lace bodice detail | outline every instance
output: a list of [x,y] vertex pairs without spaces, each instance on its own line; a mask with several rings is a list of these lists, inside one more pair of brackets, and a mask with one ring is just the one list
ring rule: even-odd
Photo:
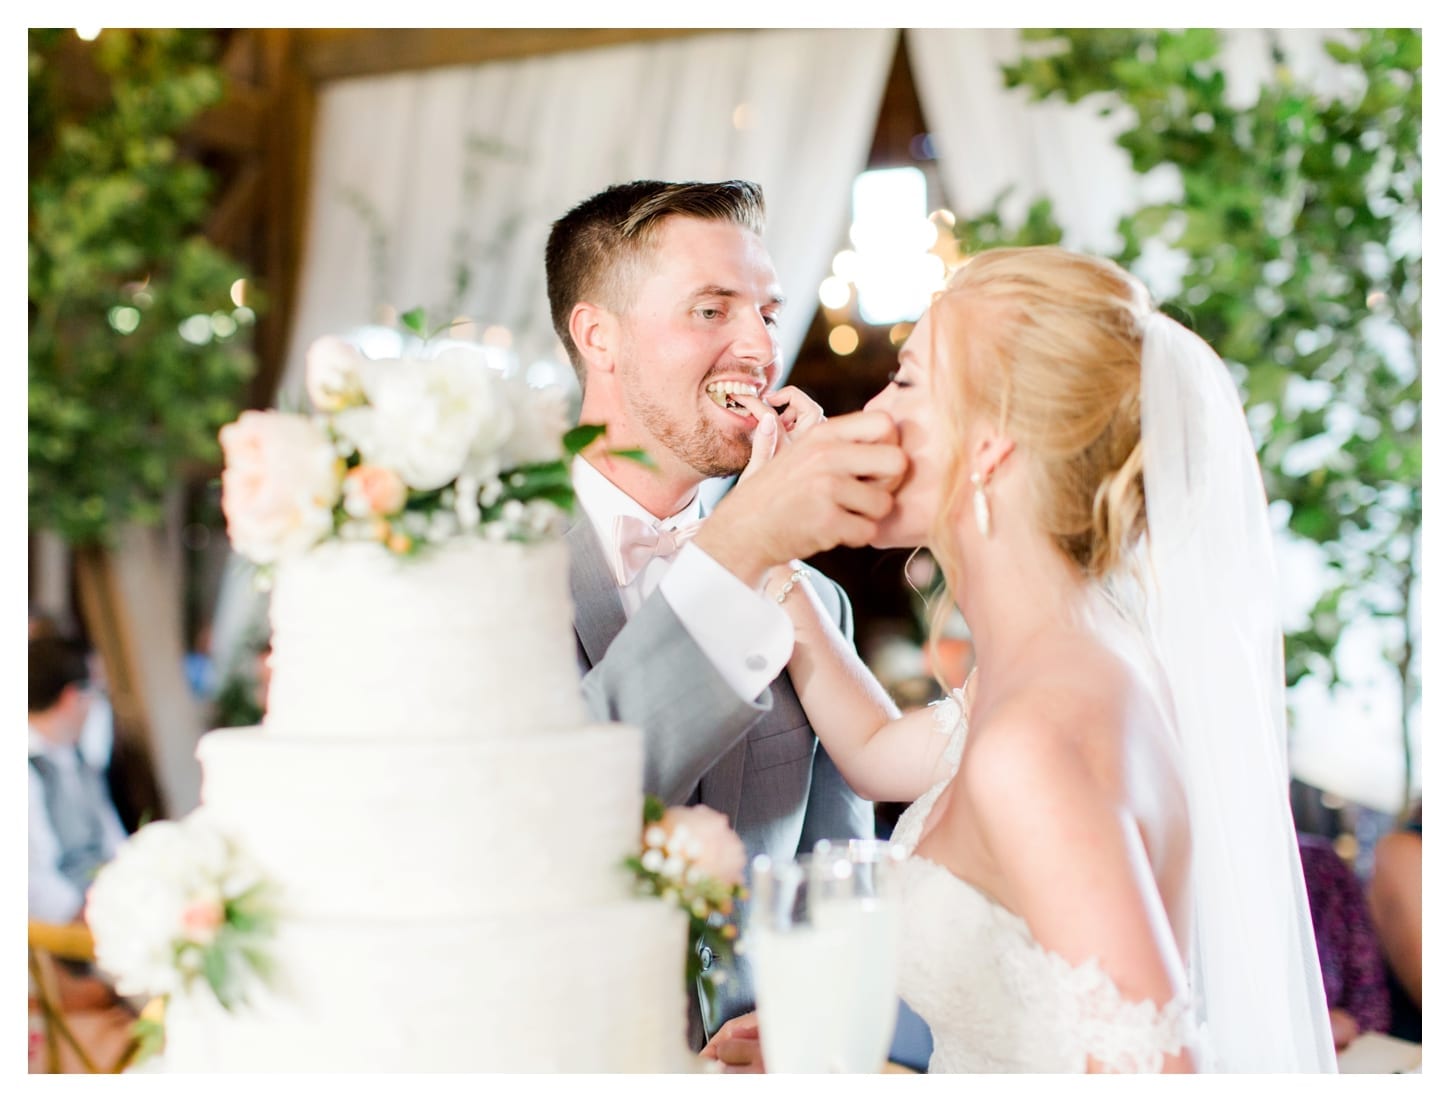
[[[1026,922],[938,864],[913,854],[906,860],[899,982],[900,995],[930,1025],[934,1044],[930,1072],[1076,1072],[1085,1070],[1090,1058],[1115,1071],[1158,1071],[1164,1057],[1186,1044],[1194,1044],[1203,1065],[1207,1047],[1187,996],[1159,1009],[1152,1001],[1128,1002],[1095,959],[1074,965],[1037,943]],[[957,693],[933,706],[953,774],[959,765],[967,735],[961,695]],[[902,814],[892,839],[914,852],[931,809],[951,778],[934,785]]]

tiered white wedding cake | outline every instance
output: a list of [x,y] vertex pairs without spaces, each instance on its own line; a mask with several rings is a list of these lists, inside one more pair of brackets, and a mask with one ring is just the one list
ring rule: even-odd
[[280,569],[274,589],[271,706],[262,728],[216,731],[201,742],[204,805],[215,824],[247,852],[278,892],[281,917],[272,947],[273,985],[233,1012],[223,1009],[204,986],[172,1002],[167,1015],[167,1070],[678,1071],[684,1056],[684,915],[659,901],[632,899],[621,857],[639,847],[642,749],[639,732],[621,725],[586,726],[578,686],[563,547],[558,541],[532,545],[457,538],[407,562],[374,545],[328,543]]
[[[169,991],[162,1062],[166,1071],[676,1071],[688,1066],[684,969],[687,920],[680,907],[634,896],[623,859],[641,846],[642,739],[633,727],[587,724],[579,688],[564,544],[539,536],[553,499],[530,498],[510,470],[527,470],[532,488],[567,475],[556,431],[541,452],[520,451],[519,429],[531,406],[516,393],[507,419],[497,385],[457,363],[401,361],[370,377],[360,361],[346,364],[366,384],[328,424],[288,414],[248,414],[222,434],[228,462],[223,493],[234,544],[253,558],[273,562],[271,691],[261,727],[213,731],[200,742],[203,805],[196,817],[247,871],[237,887],[215,872],[212,904],[187,885],[155,885],[176,895],[156,915],[183,914],[180,932],[147,957],[140,950],[145,885],[137,855],[128,874],[104,869],[92,902],[100,962],[122,964],[132,991]],[[377,424],[344,423],[347,412],[388,413],[389,386],[415,382],[455,413],[461,391],[495,422],[475,418],[442,496],[400,460],[406,491],[378,474],[389,443]],[[263,957],[265,981],[216,949],[224,935],[243,939]],[[257,936],[239,919],[251,884],[263,886],[270,924]],[[168,836],[155,830],[151,879],[162,882]],[[493,442],[477,479],[470,475],[483,436]],[[309,508],[319,528],[294,540]]]

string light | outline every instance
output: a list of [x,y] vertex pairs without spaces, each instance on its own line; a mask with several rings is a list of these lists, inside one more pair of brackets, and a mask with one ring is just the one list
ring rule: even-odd
[[850,284],[840,277],[832,276],[822,281],[819,290],[819,297],[822,305],[830,309],[839,309],[847,305],[850,299],[851,291]]
[[859,346],[859,336],[855,328],[848,324],[840,324],[831,330],[828,337],[829,346],[837,355],[844,356],[852,354]]

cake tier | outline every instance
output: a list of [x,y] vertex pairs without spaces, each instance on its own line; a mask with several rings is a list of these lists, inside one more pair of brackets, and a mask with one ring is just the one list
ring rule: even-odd
[[584,721],[567,578],[567,549],[560,540],[528,545],[466,538],[426,548],[414,558],[402,559],[371,543],[328,542],[278,567],[271,599],[272,655],[266,727],[275,734],[352,738],[416,736],[429,739],[502,737],[579,727]]
[[174,997],[168,1009],[165,1071],[240,1071],[666,1072],[686,1070],[686,997],[682,977],[687,925],[682,911],[656,900],[632,900],[559,912],[459,923],[286,923],[273,944],[274,985],[234,1012],[223,1011],[204,987],[193,995]]
[[629,875],[621,863],[640,844],[642,743],[637,729],[611,724],[561,732],[474,742],[407,740],[275,737],[262,728],[219,730],[204,736],[197,751],[203,770],[202,800],[208,815],[277,885],[284,914],[312,918],[365,916],[371,920],[467,918],[620,900],[628,895]]

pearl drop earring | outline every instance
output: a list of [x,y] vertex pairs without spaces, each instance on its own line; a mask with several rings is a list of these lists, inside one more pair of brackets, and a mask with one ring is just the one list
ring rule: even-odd
[[976,526],[983,537],[991,537],[991,523],[990,506],[986,491],[986,481],[980,473],[972,472],[970,481],[974,484],[973,503]]

